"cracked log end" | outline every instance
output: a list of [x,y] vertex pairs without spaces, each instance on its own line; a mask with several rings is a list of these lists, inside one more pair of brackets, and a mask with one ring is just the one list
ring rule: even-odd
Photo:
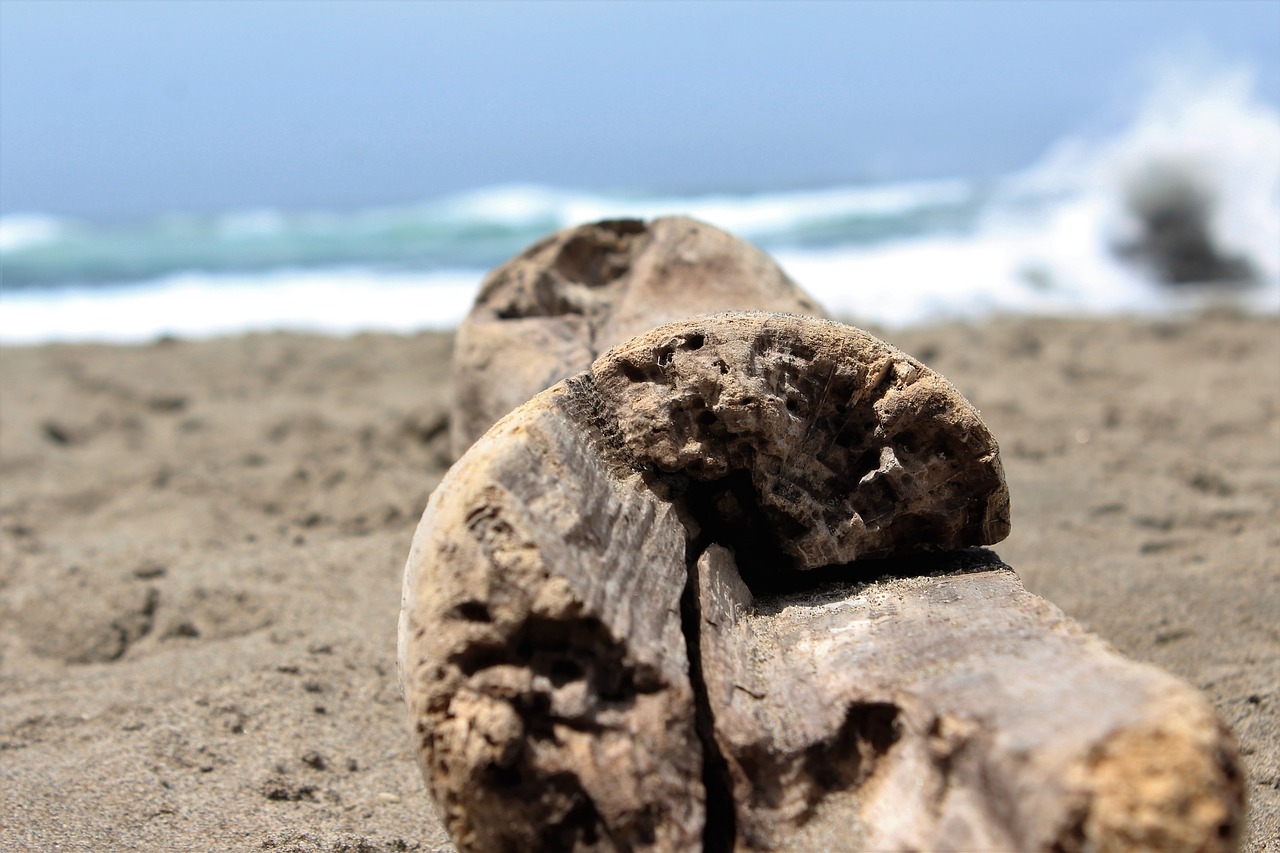
[[741,312],[675,323],[646,333],[603,355],[591,368],[597,391],[616,418],[617,440],[630,464],[657,472],[695,497],[684,502],[695,519],[720,539],[768,533],[751,551],[766,558],[774,572],[780,565],[803,569],[928,549],[946,550],[1001,541],[1009,532],[1009,499],[996,443],[975,409],[943,378],[914,359],[858,329],[825,320]]
[[586,369],[601,352],[655,326],[695,315],[727,310],[757,310],[819,315],[823,312],[765,253],[739,238],[704,223],[681,217],[664,217],[648,223],[638,220],[609,220],[566,229],[545,238],[488,274],[472,309],[458,330],[454,358],[455,405],[451,420],[451,443],[456,458],[503,415],[554,383]]

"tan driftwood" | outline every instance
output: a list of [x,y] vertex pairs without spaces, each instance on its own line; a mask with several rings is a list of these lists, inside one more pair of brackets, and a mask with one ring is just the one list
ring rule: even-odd
[[611,220],[565,229],[535,244],[487,275],[471,312],[457,331],[454,359],[455,404],[451,419],[451,443],[456,458],[504,414],[554,383],[587,369],[599,353],[658,325],[692,316],[726,310],[754,310],[821,315],[818,305],[795,285],[769,256],[748,243],[710,225],[681,217],[664,217],[648,223],[637,220]]
[[457,463],[434,493],[408,559],[400,634],[401,673],[416,729],[422,772],[448,831],[463,850],[697,849],[703,826],[702,748],[694,728],[694,701],[681,625],[680,601],[686,583],[684,531],[671,507],[655,497],[638,478],[621,478],[611,470],[582,425],[560,411],[565,386],[556,387],[503,420]]
[[995,443],[973,408],[944,380],[913,359],[860,331],[823,320],[772,314],[724,314],[664,325],[603,354],[589,371],[552,387],[501,420],[454,466],[429,501],[407,563],[398,655],[425,781],[449,832],[462,849],[939,849],[987,846],[1024,850],[1124,849],[1149,844],[1187,850],[1230,849],[1242,817],[1232,742],[1202,698],[1169,676],[1123,660],[1023,587],[992,554],[971,549],[1007,535],[1009,503]]
[[699,558],[700,660],[718,746],[732,788],[738,846],[752,849],[1065,851],[1072,850],[1232,850],[1242,822],[1242,782],[1232,741],[1205,699],[1172,676],[1125,659],[1023,588],[1016,575],[990,552],[975,550],[850,567],[805,590],[753,599],[726,549],[714,545]]

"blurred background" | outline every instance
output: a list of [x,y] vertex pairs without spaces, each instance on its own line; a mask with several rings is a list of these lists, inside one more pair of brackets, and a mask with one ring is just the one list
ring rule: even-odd
[[449,327],[464,316],[484,272],[551,230],[604,217],[688,214],[730,230],[771,251],[794,278],[837,314],[889,327],[1002,313],[1167,314],[1219,301],[1271,313],[1280,311],[1280,2],[623,2],[160,2],[0,0],[0,344],[77,340],[136,341],[288,328],[335,333]]

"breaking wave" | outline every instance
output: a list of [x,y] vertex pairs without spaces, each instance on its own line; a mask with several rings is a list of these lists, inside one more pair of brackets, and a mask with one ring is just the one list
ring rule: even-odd
[[338,334],[366,330],[409,331],[455,325],[464,315],[484,272],[552,230],[605,218],[689,215],[731,231],[770,251],[797,281],[839,316],[892,327],[996,313],[1161,314],[1223,300],[1253,311],[1280,312],[1280,112],[1258,98],[1248,71],[1165,75],[1127,126],[1104,138],[1065,137],[1029,168],[995,181],[960,178],[751,193],[698,195],[588,191],[529,185],[492,187],[404,206],[352,211],[251,210],[210,216],[167,216],[144,222],[101,224],[31,214],[0,217],[0,343],[64,340],[140,341],[167,334],[196,337],[266,329],[299,329]]

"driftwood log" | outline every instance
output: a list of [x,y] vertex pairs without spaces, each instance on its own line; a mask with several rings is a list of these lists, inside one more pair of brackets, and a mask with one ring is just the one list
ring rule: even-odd
[[705,223],[682,217],[664,217],[648,223],[638,220],[610,220],[562,230],[535,244],[491,272],[484,281],[471,312],[458,329],[454,357],[455,403],[451,418],[451,443],[455,459],[504,414],[554,383],[587,369],[600,353],[658,325],[696,315],[728,310],[786,312],[820,316],[822,310],[762,251],[740,239]]
[[905,354],[855,329],[817,319],[771,314],[730,314],[664,325],[603,354],[586,372],[553,386],[501,420],[456,464],[433,494],[414,539],[406,570],[398,656],[424,778],[448,830],[461,849],[1010,849],[1025,850],[1232,849],[1242,821],[1242,787],[1232,741],[1202,697],[1170,676],[1123,659],[1021,586],[1012,572],[981,547],[1008,532],[1008,497],[995,443],[973,408],[945,380]]
[[874,579],[836,574],[820,587],[755,599],[740,579],[729,550],[714,545],[698,558],[700,661],[717,743],[733,795],[736,839],[742,848],[823,850],[1198,851],[1233,849],[1243,819],[1243,787],[1232,739],[1203,698],[1169,675],[1123,658],[1075,625],[1056,608],[1026,591],[1012,571],[984,549],[885,562]]

